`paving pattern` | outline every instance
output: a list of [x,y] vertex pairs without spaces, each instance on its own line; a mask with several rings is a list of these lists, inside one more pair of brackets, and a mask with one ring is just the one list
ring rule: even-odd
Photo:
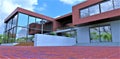
[[65,47],[38,47],[26,46],[28,47],[22,46],[0,46],[0,59],[120,59],[120,47],[103,47],[99,46],[97,47],[88,47],[90,46],[86,47],[77,46]]

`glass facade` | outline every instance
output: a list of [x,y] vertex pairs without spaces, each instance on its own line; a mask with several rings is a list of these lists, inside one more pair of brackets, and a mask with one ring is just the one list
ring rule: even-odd
[[90,30],[90,38],[91,42],[111,42],[112,40],[111,27],[108,25],[104,26],[96,27],[91,27]]
[[[44,25],[47,23],[49,23],[49,21],[45,20],[35,17],[25,14],[21,13],[19,13],[17,14],[6,23],[6,27],[4,28],[6,28],[5,33],[6,39],[4,39],[4,43],[20,42],[24,42],[33,41],[32,39],[34,38],[34,34],[41,33],[41,28],[42,30],[41,26],[43,25],[43,27],[44,27],[48,27]],[[48,30],[49,32],[52,31],[52,28],[50,28]],[[46,33],[45,29],[43,28],[43,33]],[[52,27],[52,24],[51,26],[52,22],[50,22],[51,27]],[[44,23],[42,23],[43,20]]]
[[80,18],[84,18],[85,17],[94,15],[105,12],[116,9],[120,8],[120,2],[119,4],[120,0],[108,0],[103,2],[96,4],[98,5],[92,5],[94,6],[87,7],[83,9],[80,9]]

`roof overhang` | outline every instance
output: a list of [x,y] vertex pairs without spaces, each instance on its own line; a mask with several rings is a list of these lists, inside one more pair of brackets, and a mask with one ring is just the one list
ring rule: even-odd
[[67,13],[69,14],[66,14],[62,16],[58,17],[55,19],[56,21],[61,20],[68,17],[72,16],[72,13]]
[[7,22],[15,15],[18,13],[22,13],[35,17],[43,19],[50,21],[54,21],[54,18],[49,17],[44,15],[33,12],[19,7],[17,8],[6,18],[4,22],[6,23]]

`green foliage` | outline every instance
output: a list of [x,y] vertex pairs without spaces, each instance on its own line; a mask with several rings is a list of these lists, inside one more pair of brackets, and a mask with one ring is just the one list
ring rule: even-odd
[[21,37],[23,38],[19,38],[18,37],[17,42],[26,42],[27,41],[27,37]]
[[50,32],[49,36],[50,35],[57,35],[53,32]]
[[111,41],[112,40],[112,36],[111,33],[105,33],[107,32],[103,33],[102,32],[101,37],[106,41]]
[[65,33],[64,36],[68,37],[72,37],[72,35],[67,33]]
[[96,32],[92,32],[91,34],[91,38],[94,40],[98,40],[100,36],[100,34],[99,36]]
[[3,41],[3,35],[0,34],[0,45]]

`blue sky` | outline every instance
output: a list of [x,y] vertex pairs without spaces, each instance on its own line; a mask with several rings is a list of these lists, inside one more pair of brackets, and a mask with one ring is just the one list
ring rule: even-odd
[[54,17],[58,17],[65,14],[72,12],[72,6],[74,5],[82,2],[86,0],[0,0],[0,34],[3,33],[4,29],[4,19],[13,11],[18,7],[24,8],[25,9],[30,10],[34,12],[38,13],[51,17],[56,18]]

